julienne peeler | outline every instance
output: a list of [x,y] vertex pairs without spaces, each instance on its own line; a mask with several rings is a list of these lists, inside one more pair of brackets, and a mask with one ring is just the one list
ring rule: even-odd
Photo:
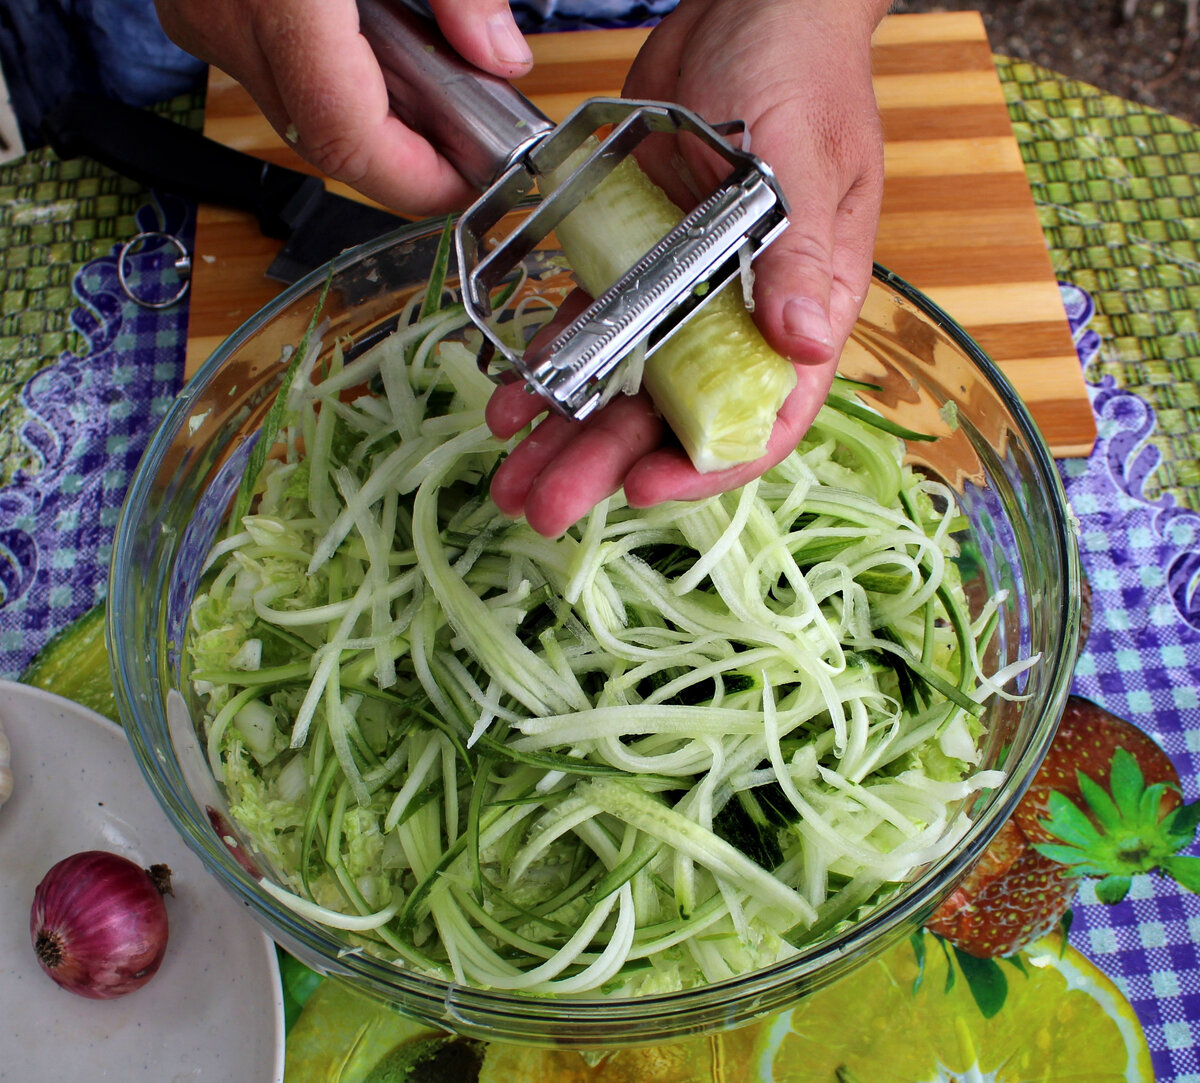
[[[787,226],[787,202],[773,173],[763,160],[729,142],[745,128],[738,120],[714,126],[677,104],[615,98],[592,98],[556,125],[507,81],[475,69],[454,52],[428,16],[402,0],[358,0],[361,28],[383,69],[393,112],[437,147],[482,195],[457,221],[455,245],[466,310],[485,338],[479,367],[497,380],[496,353],[560,414],[580,421],[610,397],[622,380],[621,361],[637,349],[648,357]],[[518,353],[505,343],[493,326],[493,294],[517,273],[522,262],[591,191],[647,138],[657,133],[690,133],[730,163],[729,174],[616,282],[548,343]],[[539,191],[538,182],[580,153],[583,157],[549,195]],[[533,210],[508,234],[497,237],[495,231],[510,210],[533,199]]]

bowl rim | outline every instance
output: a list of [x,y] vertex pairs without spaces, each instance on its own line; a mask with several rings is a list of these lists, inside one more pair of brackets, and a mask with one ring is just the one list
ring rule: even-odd
[[[198,804],[190,788],[177,786],[162,773],[163,759],[143,721],[140,704],[146,701],[129,669],[122,644],[122,621],[137,618],[129,611],[132,594],[125,572],[136,524],[142,520],[152,479],[159,472],[197,397],[208,387],[227,359],[264,324],[341,271],[395,245],[443,228],[445,218],[416,221],[352,249],[295,282],[248,318],[219,345],[186,383],[158,426],[132,478],[114,531],[106,633],[118,706],[138,765],[169,819],[217,880],[248,905],[259,920],[278,941],[293,941],[330,962],[327,972],[374,986],[388,985],[398,1006],[413,1008],[413,997],[464,1033],[478,1033],[496,1023],[464,1020],[463,1011],[510,1018],[527,1027],[533,1019],[593,1031],[576,1045],[617,1044],[604,1033],[614,1025],[680,1018],[679,1028],[665,1032],[670,1038],[697,1031],[685,1017],[734,1003],[749,1005],[770,994],[791,989],[796,996],[815,973],[814,961],[834,957],[848,966],[864,945],[897,939],[923,908],[933,909],[922,886],[944,877],[948,886],[974,864],[1027,789],[1050,744],[1069,689],[1078,634],[1080,562],[1063,483],[1036,422],[1002,370],[950,315],[900,276],[875,262],[872,277],[928,318],[976,366],[1009,411],[1025,443],[1042,492],[1062,527],[1054,531],[1055,551],[1048,563],[1061,575],[1063,611],[1058,651],[1042,664],[1053,664],[1040,732],[1008,770],[1010,779],[991,800],[986,814],[972,821],[958,844],[861,921],[774,964],[736,977],[690,989],[622,997],[535,998],[528,994],[467,987],[426,974],[405,970],[366,954],[338,952],[344,945],[323,926],[298,916],[266,895],[220,840],[205,818],[180,812]],[[165,714],[165,699],[155,706]]]

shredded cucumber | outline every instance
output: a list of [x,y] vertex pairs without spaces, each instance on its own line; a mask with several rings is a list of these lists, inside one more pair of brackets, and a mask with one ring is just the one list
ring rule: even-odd
[[1007,695],[1030,658],[984,674],[981,663],[1003,597],[972,614],[958,577],[956,530],[961,526],[952,491],[904,466],[902,441],[841,385],[792,456],[743,490],[694,504],[630,510],[617,495],[556,542],[500,515],[486,496],[487,479],[507,449],[490,437],[480,414],[490,386],[470,362],[462,307],[415,301],[404,330],[350,360],[336,347],[290,388],[273,455],[262,454],[251,503],[214,548],[203,590],[192,605],[188,655],[213,769],[229,795],[232,814],[280,878],[274,894],[304,917],[341,929],[352,947],[470,986],[563,995],[629,994],[687,988],[771,964],[862,915],[962,836],[968,799],[999,779],[976,764],[982,702]]

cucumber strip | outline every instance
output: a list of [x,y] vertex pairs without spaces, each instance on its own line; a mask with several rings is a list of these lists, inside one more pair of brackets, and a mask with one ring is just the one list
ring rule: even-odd
[[605,780],[593,780],[584,784],[590,791],[589,796],[608,813],[682,852],[717,875],[737,884],[761,901],[786,913],[796,922],[815,919],[815,911],[809,902],[784,885],[712,832],[706,830],[645,793],[626,784]]
[[242,518],[250,509],[258,479],[281,428],[286,424],[292,387],[304,365],[313,363],[320,345],[315,335],[332,280],[332,264],[306,329],[287,366],[274,399],[264,419],[239,486],[229,521],[234,530],[240,528]]
[[916,431],[884,417],[865,407],[860,403],[839,394],[829,394],[826,399],[826,406],[853,419],[862,422],[891,436],[910,441],[933,441],[938,438],[931,434]]
[[331,756],[323,765],[314,785],[303,826],[301,853],[299,864],[300,876],[305,892],[309,898],[313,898],[314,894],[312,883],[310,879],[308,855],[312,852],[322,820],[327,820],[327,796],[333,787],[334,780],[339,767],[338,761]]
[[375,930],[385,925],[395,917],[401,907],[397,901],[375,912],[362,915],[350,915],[322,906],[288,891],[264,877],[260,882],[266,892],[301,917],[338,929],[355,932]]

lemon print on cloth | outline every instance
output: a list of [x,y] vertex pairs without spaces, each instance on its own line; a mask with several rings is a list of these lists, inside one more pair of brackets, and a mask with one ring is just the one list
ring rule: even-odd
[[1110,980],[1076,950],[1051,937],[1020,954],[1019,965],[1000,962],[1008,984],[1003,1008],[987,1017],[976,1004],[965,976],[932,935],[923,934],[923,967],[912,943],[906,940],[784,1013],[739,1030],[656,1047],[619,1050],[607,1055],[472,1041],[423,1028],[330,980],[321,984],[288,1037],[286,1083],[567,1083],[1154,1083],[1151,1060],[1143,1032],[1127,1000]]
[[1003,1007],[988,1019],[977,1006],[964,977],[934,937],[925,933],[923,974],[912,944],[903,942],[759,1029],[750,1079],[844,1083],[1136,1083],[1154,1083],[1149,1049],[1132,1008],[1117,987],[1084,956],[1055,937],[1046,939],[1020,954],[1021,966],[1001,962],[1008,985]]

